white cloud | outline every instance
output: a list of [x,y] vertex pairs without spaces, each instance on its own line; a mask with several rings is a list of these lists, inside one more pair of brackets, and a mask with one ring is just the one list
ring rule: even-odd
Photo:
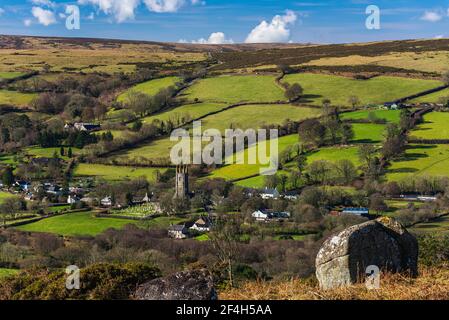
[[421,18],[420,19],[424,21],[433,22],[437,22],[443,19],[443,14],[439,11],[425,11],[425,12]]
[[41,7],[33,7],[32,10],[32,15],[37,19],[39,23],[45,26],[48,26],[57,22],[56,21],[55,15],[52,11],[40,8]]
[[52,8],[56,6],[57,5],[53,2],[49,0],[31,0],[32,4],[40,6],[52,7]]
[[[148,9],[148,10],[159,13],[168,12],[177,12],[184,4],[185,6],[185,0],[143,0]],[[192,4],[196,4],[198,2],[196,1],[192,1]]]
[[32,20],[30,19],[25,19],[24,21],[24,25],[27,27],[31,26],[32,22]]
[[95,14],[96,13],[92,12],[85,18],[89,20],[94,20],[95,18]]
[[247,43],[277,43],[288,42],[290,37],[290,30],[288,27],[296,22],[297,16],[293,11],[287,10],[285,15],[282,16],[278,15],[275,16],[270,23],[263,21],[251,31],[245,41]]
[[[202,39],[191,41],[191,43],[198,44],[232,44],[235,42],[231,39],[227,39],[224,33],[222,32],[215,32],[210,35],[208,39],[200,38]],[[181,40],[178,42],[183,43],[187,43],[189,42],[185,40]]]
[[135,10],[138,6],[141,0],[78,0],[78,3],[82,5],[90,4],[97,7],[106,14],[110,14],[114,15],[115,20],[119,23],[134,19],[135,15]]
[[443,39],[444,37],[444,35],[437,35],[433,38],[436,39]]
[[[120,23],[125,21],[134,19],[135,15],[135,11],[140,4],[144,3],[148,10],[157,13],[166,13],[177,12],[180,8],[189,3],[192,5],[205,5],[206,2],[202,0],[77,0],[78,4],[83,5],[91,5],[98,8],[99,10],[108,15],[110,14],[114,16],[115,20]],[[34,1],[50,1],[48,0],[31,0]]]

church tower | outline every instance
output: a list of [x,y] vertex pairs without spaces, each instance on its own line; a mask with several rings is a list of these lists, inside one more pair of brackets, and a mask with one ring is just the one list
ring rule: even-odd
[[176,169],[176,180],[175,193],[174,198],[179,199],[185,199],[189,194],[188,172],[188,166],[178,166]]

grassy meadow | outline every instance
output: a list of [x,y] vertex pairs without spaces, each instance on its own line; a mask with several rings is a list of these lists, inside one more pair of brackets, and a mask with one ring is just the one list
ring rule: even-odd
[[[255,175],[259,174],[261,168],[266,167],[266,165],[254,164],[231,164],[232,165],[227,165],[217,169],[210,175],[210,178],[223,178],[227,180],[234,180],[241,179]],[[288,135],[290,136],[285,136],[278,139],[278,150],[280,154],[289,147],[294,145],[299,142],[297,135]],[[247,163],[248,155],[253,152],[257,153],[258,146],[253,146],[239,153],[240,155],[243,153],[245,161]],[[260,179],[251,179],[250,183],[260,183]],[[267,146],[267,152],[269,149],[271,141],[268,141]],[[234,155],[235,158],[238,155]]]
[[426,140],[435,139],[449,139],[449,113],[445,112],[433,112],[427,114],[423,116],[424,123],[416,127],[410,134],[410,136],[420,139],[428,139]]
[[411,177],[422,176],[445,176],[449,177],[449,145],[410,145],[406,151],[405,155],[403,157],[392,163],[388,170],[387,177],[389,181],[397,181],[406,179]]
[[159,168],[135,168],[131,167],[119,166],[96,164],[85,164],[81,163],[76,166],[74,171],[74,175],[79,177],[90,176],[101,178],[105,180],[112,181],[117,181],[137,178],[142,176],[151,181],[155,182],[158,172],[163,173],[167,169]]
[[30,93],[20,93],[20,92],[1,89],[0,92],[0,106],[1,104],[17,106],[21,107],[28,106],[37,95],[38,94]]
[[307,155],[307,163],[309,164],[315,161],[327,160],[331,162],[336,162],[340,160],[349,160],[355,164],[356,166],[360,165],[360,162],[358,154],[358,147],[329,147],[327,148],[322,148],[316,151],[312,152]]
[[204,116],[211,113],[223,110],[228,106],[224,104],[212,103],[199,103],[195,104],[191,104],[183,105],[179,107],[166,111],[162,113],[146,117],[141,120],[146,123],[151,123],[157,120],[162,121],[166,121],[170,120],[175,123],[182,119],[196,119]]
[[122,102],[126,102],[128,98],[129,93],[136,92],[143,93],[152,96],[157,94],[161,90],[170,86],[174,86],[182,80],[178,77],[163,77],[165,78],[156,79],[144,82],[134,86],[123,93],[117,98],[117,101]]
[[442,82],[434,80],[425,80],[385,76],[381,76],[368,80],[359,80],[338,76],[302,73],[287,75],[284,81],[288,83],[298,83],[304,88],[304,102],[316,105],[321,105],[323,99],[330,99],[333,105],[346,107],[350,107],[349,98],[356,95],[360,101],[360,105],[377,104],[381,104],[388,102],[440,86]]
[[110,228],[121,229],[126,225],[136,223],[130,220],[111,218],[98,218],[94,217],[92,212],[82,212],[80,213],[70,213],[45,219],[29,224],[18,227],[16,228],[22,231],[33,232],[39,232],[52,233],[64,236],[94,236]]
[[355,143],[379,143],[383,141],[383,137],[385,130],[386,126],[382,124],[360,124],[354,123],[356,124],[352,124],[354,133],[354,138],[352,142]]
[[448,98],[449,96],[449,89],[445,89],[440,91],[427,95],[414,99],[413,99],[408,102],[415,103],[440,103],[440,100],[443,98]]
[[202,120],[202,125],[203,129],[219,129],[224,134],[225,129],[233,128],[245,130],[248,129],[257,129],[264,125],[281,124],[287,119],[299,121],[311,118],[318,118],[321,114],[321,109],[309,108],[291,105],[252,105],[250,106],[242,106],[230,109],[211,116],[207,117]]
[[268,102],[285,101],[284,92],[282,88],[276,84],[274,76],[265,76],[260,75],[256,76],[223,76],[203,79],[198,81],[184,92],[185,96],[191,100],[198,99],[203,102],[233,103],[244,102]]
[[14,79],[22,76],[26,74],[22,72],[0,72],[0,83],[3,79],[4,80]]
[[363,110],[351,112],[341,113],[341,120],[368,120],[371,113],[378,119],[383,119],[390,123],[399,123],[400,119],[400,115],[401,111],[399,110],[389,110],[375,109],[370,110]]
[[21,271],[16,269],[0,268],[0,269],[0,279],[3,278],[18,274]]

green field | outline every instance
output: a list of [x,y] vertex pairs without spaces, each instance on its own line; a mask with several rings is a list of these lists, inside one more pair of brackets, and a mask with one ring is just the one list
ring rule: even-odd
[[398,160],[393,162],[388,170],[387,177],[389,181],[398,181],[417,176],[445,176],[449,177],[449,145],[410,145],[406,152],[405,156]]
[[424,234],[428,233],[433,235],[438,234],[449,235],[449,216],[445,216],[429,222],[421,223],[418,224],[409,229],[413,233],[420,234]]
[[178,77],[167,77],[163,78],[157,79],[141,83],[129,89],[117,97],[117,101],[122,102],[126,102],[129,92],[137,92],[142,93],[153,96],[157,94],[161,90],[170,86],[174,86],[182,80]]
[[20,271],[21,270],[14,269],[0,268],[0,279],[3,278],[14,275],[18,274]]
[[[60,158],[64,160],[70,160],[67,156],[68,148],[64,146],[64,152],[65,150],[64,156],[60,156],[60,147],[48,148],[43,148],[39,147],[35,146],[37,147],[29,147],[24,149],[25,154],[32,156],[36,158],[53,158],[55,151],[59,158]],[[73,147],[72,149],[72,153],[74,156],[80,153],[81,150]]]
[[[227,180],[235,180],[240,179],[254,175],[258,175],[261,167],[267,167],[259,164],[232,164],[220,168],[214,171],[209,177],[212,178],[223,178]],[[279,154],[289,147],[299,142],[297,135],[290,135],[279,138],[278,145]],[[239,153],[244,153],[245,162],[247,162],[249,152],[257,152],[257,146],[253,146]],[[253,178],[245,182],[257,184],[259,185],[263,181],[263,177],[259,177],[257,178]],[[271,140],[267,145],[267,151],[269,151]],[[238,184],[242,185],[242,181]]]
[[25,106],[29,105],[34,98],[37,97],[37,94],[23,93],[22,93],[15,91],[4,90],[0,90],[0,105],[4,104],[6,105],[21,106]]
[[121,163],[121,157],[135,159],[142,157],[152,160],[156,163],[163,164],[168,162],[170,158],[170,152],[172,148],[177,142],[170,141],[170,138],[160,138],[162,139],[155,140],[143,146],[132,149],[127,150],[116,155],[110,158],[113,159],[119,163]]
[[224,130],[231,128],[236,128],[244,130],[249,129],[257,129],[264,125],[277,124],[281,124],[287,119],[298,121],[304,120],[310,118],[315,118],[321,116],[321,110],[314,108],[308,108],[290,105],[253,105],[249,106],[242,106],[230,109],[208,117],[202,120],[203,129],[217,129],[221,131],[224,136]]
[[65,236],[88,235],[96,235],[110,228],[121,229],[124,225],[136,223],[130,220],[111,218],[95,218],[91,212],[83,212],[81,213],[71,213],[41,220],[37,222],[17,227],[20,230],[30,232],[39,232],[52,233]]
[[393,123],[398,123],[400,120],[400,115],[401,111],[399,110],[378,110],[372,109],[374,110],[365,110],[343,113],[341,115],[341,119],[344,120],[368,120],[369,118],[369,114],[372,113],[375,115],[377,119],[384,119],[388,122]]
[[111,181],[116,181],[137,178],[144,176],[147,180],[152,181],[156,181],[157,172],[163,173],[167,169],[159,168],[135,168],[131,167],[119,166],[96,164],[85,164],[81,163],[76,166],[74,173],[75,176],[92,176],[100,178]]
[[449,139],[449,113],[443,112],[432,112],[424,115],[424,123],[420,125],[411,132],[409,136],[421,139]]
[[185,95],[192,101],[196,98],[203,102],[233,103],[242,102],[266,102],[285,101],[284,93],[283,89],[276,84],[274,76],[220,76],[222,77],[209,78],[201,80],[197,82],[185,91]]
[[309,164],[316,161],[326,160],[332,162],[336,162],[340,160],[344,160],[346,159],[351,161],[354,165],[359,166],[360,162],[358,154],[358,147],[331,147],[327,148],[322,148],[315,152],[313,152],[307,155],[307,163]]
[[427,95],[411,100],[408,102],[415,103],[439,103],[441,98],[448,98],[449,96],[449,89],[445,89],[440,91]]
[[384,140],[383,136],[385,131],[385,125],[379,124],[359,124],[355,123],[357,124],[352,124],[354,132],[354,136],[353,143],[379,143]]
[[24,75],[25,75],[25,73],[19,72],[0,72],[0,83],[2,79],[7,79],[5,80],[14,79],[20,77]]
[[166,121],[170,120],[176,124],[180,120],[183,118],[186,119],[196,119],[204,116],[213,112],[222,110],[228,106],[224,104],[210,103],[198,103],[196,104],[190,104],[181,106],[159,114],[151,116],[146,117],[141,120],[146,123],[151,123],[156,120],[162,121]]
[[[304,119],[318,117],[321,113],[319,109],[301,107],[290,105],[255,105],[253,106],[242,106],[227,110],[207,117],[202,120],[202,127],[203,131],[212,128],[220,130],[224,136],[225,129],[234,128],[238,128],[244,130],[250,128],[258,129],[265,124],[282,124],[286,119],[290,119],[298,121]],[[133,158],[144,157],[152,160],[158,163],[165,163],[169,157],[171,149],[178,142],[173,142],[168,138],[163,138],[153,141],[146,145],[120,153],[117,157],[126,157]],[[120,158],[115,159],[120,162]]]
[[441,81],[403,78],[382,76],[367,80],[357,80],[345,77],[316,74],[293,74],[285,76],[285,82],[290,83],[298,83],[304,88],[304,100],[315,105],[321,105],[323,99],[330,99],[335,106],[351,106],[348,101],[351,96],[357,96],[361,102],[361,105],[376,104],[381,104],[434,88],[442,85]]
[[2,203],[5,199],[13,197],[14,195],[10,193],[6,192],[0,191],[0,203]]

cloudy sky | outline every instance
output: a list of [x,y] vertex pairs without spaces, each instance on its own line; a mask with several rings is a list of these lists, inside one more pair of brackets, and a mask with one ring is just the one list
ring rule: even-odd
[[[360,42],[399,39],[449,37],[449,0],[342,0],[214,0],[17,0],[0,0],[0,34],[113,38],[198,43],[306,42],[323,43]],[[368,5],[377,5],[381,11],[381,30],[369,30],[364,26],[367,18],[366,9]],[[66,25],[67,5],[77,5],[80,10],[81,23],[79,30],[67,30]]]

